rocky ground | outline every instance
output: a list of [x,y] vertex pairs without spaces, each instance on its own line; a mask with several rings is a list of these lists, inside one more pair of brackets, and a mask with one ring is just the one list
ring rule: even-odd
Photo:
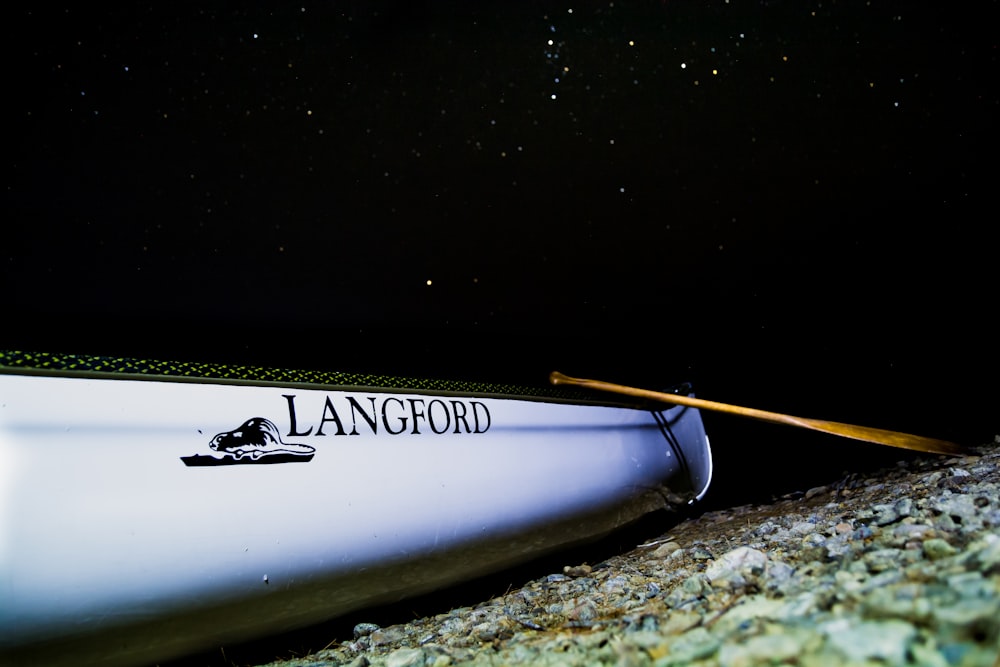
[[681,522],[663,535],[597,564],[573,563],[491,599],[393,626],[358,623],[350,635],[335,639],[326,649],[301,658],[271,663],[270,667],[403,667],[433,665],[614,665],[625,667],[688,665],[750,666],[776,664],[819,665],[951,665],[996,667],[1000,659],[1000,435],[995,443],[958,458],[923,456],[874,473],[849,476],[833,484],[790,495],[772,503],[709,512]]

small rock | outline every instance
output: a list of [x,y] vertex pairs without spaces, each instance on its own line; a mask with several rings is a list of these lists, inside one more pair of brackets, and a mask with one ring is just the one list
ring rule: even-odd
[[973,530],[981,527],[980,510],[972,496],[965,494],[947,494],[931,499],[931,508],[943,514],[938,520],[950,518],[950,526],[948,521],[943,522],[943,527],[955,530],[960,526],[962,530]]
[[628,579],[624,576],[616,576],[606,580],[601,587],[604,592],[608,594],[619,595],[626,593],[630,590]]
[[400,629],[396,627],[384,628],[380,628],[371,632],[369,636],[372,646],[384,646],[404,639],[404,632]]
[[571,621],[590,622],[597,618],[599,612],[597,606],[593,600],[585,600],[571,609],[566,615]]
[[900,519],[900,515],[895,505],[883,504],[877,504],[872,507],[875,511],[874,523],[879,526],[884,526],[895,522]]
[[924,477],[922,481],[923,484],[928,487],[936,485],[944,475],[944,473],[940,471],[936,471]]
[[907,497],[900,498],[895,504],[894,509],[899,517],[907,517],[911,516],[913,509],[913,500]]
[[825,548],[826,552],[826,559],[831,560],[840,559],[853,552],[853,546],[845,534],[841,534],[827,540],[821,546]]
[[563,571],[567,576],[576,578],[588,576],[592,573],[592,568],[589,564],[583,563],[585,564],[574,566],[564,566]]
[[720,640],[713,636],[703,627],[696,627],[681,635],[677,635],[668,642],[666,655],[656,660],[655,667],[671,667],[690,664],[697,661],[709,658],[719,650]]
[[678,542],[671,540],[660,545],[653,551],[652,556],[661,559],[665,559],[670,556],[676,551],[681,548]]
[[470,636],[481,642],[490,642],[497,638],[499,634],[497,625],[492,622],[483,622],[472,627],[469,632]]
[[820,486],[808,489],[805,493],[805,499],[808,500],[814,497],[825,494],[829,492],[830,488],[829,486]]
[[936,560],[955,555],[958,551],[945,540],[940,538],[926,539],[922,544],[922,549],[925,556],[931,560]]
[[988,576],[994,576],[1000,573],[1000,536],[991,533],[986,535],[981,539],[969,546],[969,555],[966,560],[967,566]]
[[423,649],[417,648],[399,648],[387,655],[385,659],[385,667],[415,667],[424,663],[424,653]]
[[766,569],[766,575],[767,579],[765,585],[769,589],[779,589],[790,580],[794,572],[794,568],[785,562],[777,561],[771,561]]
[[665,623],[661,624],[659,630],[663,635],[673,635],[682,633],[691,629],[699,625],[703,620],[701,615],[696,613],[691,612],[677,611],[669,615]]
[[353,634],[355,639],[368,636],[373,632],[380,629],[379,625],[372,623],[358,623],[353,630]]
[[893,527],[891,534],[896,541],[903,542],[915,539],[927,538],[932,537],[935,531],[933,527],[927,525],[911,523],[902,523]]
[[875,573],[880,573],[900,567],[900,554],[898,549],[879,549],[865,554],[863,560],[870,572]]
[[711,586],[705,574],[696,574],[688,577],[666,597],[666,602],[670,607],[677,608],[710,594],[712,590]]
[[825,561],[828,555],[827,547],[827,538],[821,534],[813,532],[801,539],[801,556],[804,560],[811,561]]
[[773,534],[779,530],[779,526],[770,521],[765,521],[752,531],[752,534],[757,537],[761,537]]
[[942,586],[936,583],[933,587],[912,583],[877,588],[870,591],[861,604],[865,616],[870,619],[888,619],[903,620],[916,624],[926,624],[931,617],[937,597],[941,595]]
[[757,576],[764,572],[768,557],[761,551],[747,547],[738,547],[722,556],[708,567],[705,574],[711,582],[713,586],[735,588],[745,585],[747,576]]
[[808,522],[797,522],[789,529],[793,534],[802,535],[806,535],[816,531],[817,527],[814,523]]
[[710,551],[700,546],[698,546],[693,548],[690,555],[693,560],[712,560],[714,557]]
[[827,641],[849,660],[859,662],[874,660],[890,664],[905,664],[908,646],[917,637],[917,631],[910,623],[894,620],[885,621],[867,621],[842,629],[834,629],[827,634]]
[[855,530],[852,535],[852,539],[862,541],[873,537],[875,533],[869,526],[863,524]]
[[782,628],[780,632],[764,634],[753,636],[740,643],[727,643],[720,648],[717,658],[721,667],[750,667],[754,665],[795,664],[807,645],[816,641],[815,633],[806,629]]
[[737,632],[748,624],[757,621],[776,621],[783,620],[789,613],[790,608],[785,600],[766,597],[765,595],[756,594],[745,597],[742,602],[728,609],[717,620],[712,629],[721,636],[725,636]]

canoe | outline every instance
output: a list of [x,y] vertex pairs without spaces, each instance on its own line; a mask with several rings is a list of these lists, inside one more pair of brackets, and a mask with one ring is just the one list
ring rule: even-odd
[[511,386],[128,359],[0,351],[0,664],[143,664],[309,625],[368,606],[391,602],[490,572],[602,535],[671,504],[691,504],[704,496],[712,476],[711,452],[699,412],[692,408],[642,404],[566,388]]

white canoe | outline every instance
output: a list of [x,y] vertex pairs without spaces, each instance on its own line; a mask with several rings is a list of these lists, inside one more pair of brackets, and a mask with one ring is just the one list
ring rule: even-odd
[[397,600],[518,563],[572,543],[593,539],[674,501],[693,502],[705,494],[713,471],[709,444],[698,411],[681,407],[662,410],[564,389],[534,389],[89,357],[0,352],[0,664],[140,664],[311,624],[367,606]]

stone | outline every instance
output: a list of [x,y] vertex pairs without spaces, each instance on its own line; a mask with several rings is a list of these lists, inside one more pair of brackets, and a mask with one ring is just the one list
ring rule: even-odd
[[678,542],[671,540],[659,545],[653,552],[652,557],[660,559],[665,559],[671,556],[676,551],[681,548]]
[[911,624],[895,620],[865,621],[843,628],[835,628],[827,634],[827,641],[849,660],[859,662],[870,660],[878,661],[889,664],[905,664],[908,646],[917,636],[917,630]]
[[767,556],[761,551],[748,547],[740,547],[728,552],[712,563],[706,570],[705,574],[714,587],[725,587],[734,588],[746,585],[747,581],[746,577],[755,577],[763,573],[767,563]]
[[807,644],[818,641],[818,635],[812,630],[790,628],[781,632],[769,633],[753,636],[740,643],[726,643],[719,649],[717,657],[720,667],[753,667],[757,665],[786,664],[796,664],[798,656],[802,654]]
[[385,661],[385,667],[415,667],[423,665],[425,655],[423,650],[419,648],[404,648],[397,649],[386,656]]
[[358,623],[353,630],[353,634],[356,639],[367,636],[380,629],[379,625],[372,623]]
[[925,540],[922,544],[923,555],[932,560],[936,560],[955,555],[958,551],[945,540],[940,538],[932,538]]

